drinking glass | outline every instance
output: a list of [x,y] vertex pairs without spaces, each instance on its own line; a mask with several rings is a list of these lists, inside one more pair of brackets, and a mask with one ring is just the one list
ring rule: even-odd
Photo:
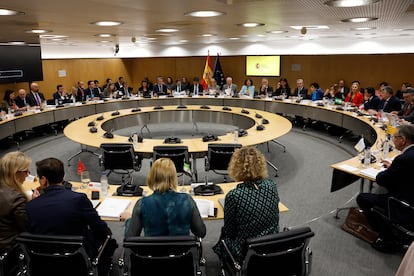
[[88,171],[83,171],[81,174],[81,180],[82,184],[81,187],[82,189],[86,189],[88,186],[90,182],[90,175]]

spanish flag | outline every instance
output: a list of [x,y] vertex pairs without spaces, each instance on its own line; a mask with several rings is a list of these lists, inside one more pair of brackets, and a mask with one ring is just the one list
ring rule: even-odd
[[85,167],[82,161],[81,162],[81,158],[80,160],[79,158],[77,171],[78,175],[81,175],[84,170],[85,172]]
[[207,90],[208,88],[209,83],[210,85],[210,80],[213,76],[213,71],[210,59],[209,52],[208,54],[205,65],[203,76],[201,81],[202,87],[203,85],[203,90]]

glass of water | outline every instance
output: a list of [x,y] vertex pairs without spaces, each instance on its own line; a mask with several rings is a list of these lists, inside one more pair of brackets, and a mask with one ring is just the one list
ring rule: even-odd
[[88,171],[83,171],[81,174],[81,180],[82,184],[81,189],[86,189],[88,186],[90,182],[90,175]]

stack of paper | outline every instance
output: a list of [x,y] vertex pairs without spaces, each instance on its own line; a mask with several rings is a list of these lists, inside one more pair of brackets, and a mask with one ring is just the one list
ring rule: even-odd
[[210,216],[213,217],[214,215],[214,202],[210,200],[200,199],[196,198],[198,199],[194,199],[197,205],[199,211],[202,218],[205,218]]
[[360,170],[360,174],[371,178],[374,179],[376,178],[377,174],[381,171],[383,170],[377,169],[371,167],[369,168],[368,168]]
[[109,198],[105,198],[100,205],[96,209],[99,215],[99,216],[103,217],[114,218],[119,218],[121,214],[121,213],[125,211],[131,202],[131,200],[127,199]]

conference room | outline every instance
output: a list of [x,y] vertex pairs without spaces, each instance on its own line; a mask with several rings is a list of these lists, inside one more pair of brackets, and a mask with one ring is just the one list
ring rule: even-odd
[[[410,24],[413,14],[412,0],[372,1],[353,7],[343,6],[337,1],[194,1],[190,3],[183,1],[154,1],[141,5],[131,2],[88,1],[61,3],[44,0],[42,4],[5,2],[0,8],[18,12],[0,17],[4,30],[1,36],[0,55],[6,65],[21,60],[30,61],[29,67],[22,67],[23,76],[15,71],[1,74],[0,97],[9,88],[17,93],[21,87],[30,93],[29,82],[35,81],[47,100],[52,99],[58,85],[62,85],[68,93],[81,81],[98,80],[102,89],[108,78],[115,83],[123,76],[133,93],[127,98],[109,99],[105,98],[82,102],[67,102],[61,107],[49,102],[42,108],[12,118],[13,114],[4,114],[0,125],[3,147],[0,154],[20,149],[36,161],[49,157],[59,158],[65,163],[65,179],[77,187],[81,181],[78,169],[80,160],[90,173],[92,182],[99,183],[102,169],[102,143],[124,143],[133,145],[133,150],[141,159],[141,168],[132,173],[132,182],[144,187],[152,159],[154,146],[165,146],[167,138],[174,138],[181,143],[166,146],[188,146],[191,175],[180,176],[179,181],[191,194],[190,183],[217,183],[226,192],[235,185],[230,178],[208,170],[208,145],[217,142],[257,147],[267,158],[269,176],[277,185],[281,203],[284,209],[280,208],[280,228],[309,226],[316,235],[308,243],[313,252],[312,275],[395,275],[404,253],[386,254],[375,251],[369,244],[340,229],[346,218],[346,211],[340,212],[339,219],[334,218],[337,208],[356,206],[355,198],[361,190],[359,173],[344,181],[341,164],[358,156],[354,146],[362,135],[375,149],[385,137],[385,132],[366,117],[353,112],[320,105],[310,101],[297,102],[295,96],[286,99],[233,97],[205,95],[189,96],[180,94],[155,98],[145,98],[136,93],[146,77],[154,84],[159,76],[175,80],[200,78],[201,85],[212,77],[219,83],[230,75],[239,92],[248,77],[258,92],[264,77],[275,90],[280,79],[286,77],[293,92],[298,79],[303,79],[305,89],[317,81],[323,91],[343,79],[348,88],[355,79],[364,87],[379,89],[379,83],[386,81],[397,92],[403,83],[413,81],[407,65],[413,61],[410,39],[413,33]],[[225,196],[215,195],[213,201],[217,212],[215,217],[206,219],[207,235],[202,241],[208,275],[219,275],[220,264],[211,247],[218,241],[223,221],[223,210],[218,200]],[[107,223],[121,246],[123,238],[123,222],[111,220]],[[108,177],[111,195],[128,176],[111,173]],[[323,126],[336,126],[347,131],[336,136],[324,129],[314,128],[311,122],[323,122]],[[294,124],[297,118],[309,119],[310,125],[304,127]],[[194,11],[215,11],[212,17],[202,17]],[[353,17],[367,17],[366,21],[352,22]],[[32,132],[43,125],[50,131]],[[120,247],[114,256],[114,262],[120,256]],[[113,134],[113,138],[104,137],[105,132]],[[0,65],[1,72],[11,69]],[[202,142],[209,137],[219,140]],[[34,75],[24,80],[26,72]],[[203,199],[213,199],[206,196],[194,196]],[[36,172],[33,161],[31,172]],[[243,129],[248,135],[239,135]],[[83,8],[74,10],[75,5]],[[20,41],[26,45],[16,45]]]

